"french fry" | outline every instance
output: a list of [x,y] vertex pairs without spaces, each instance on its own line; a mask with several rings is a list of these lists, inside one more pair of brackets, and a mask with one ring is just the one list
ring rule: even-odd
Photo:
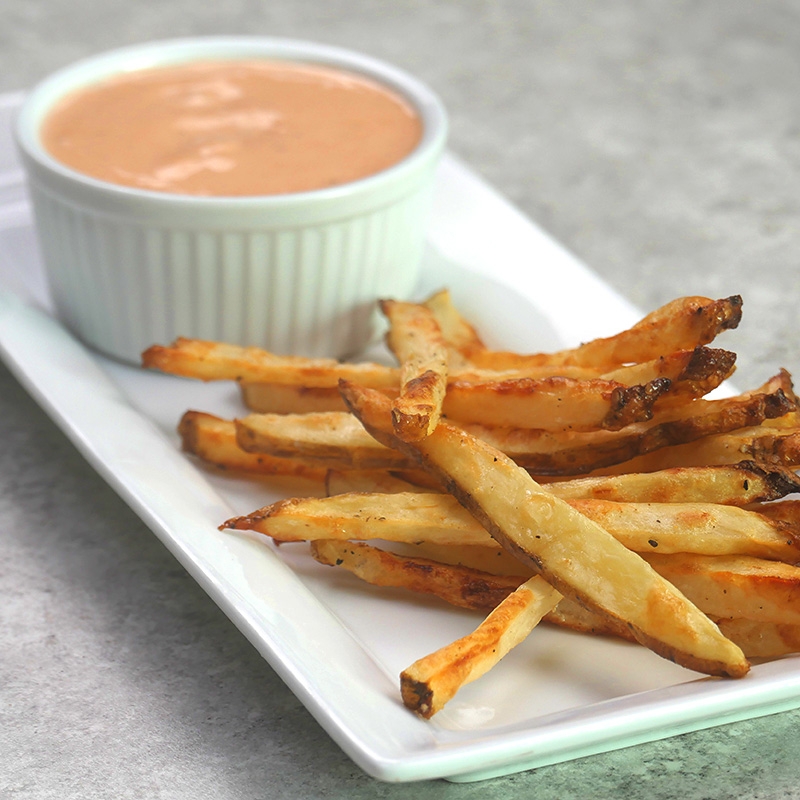
[[311,461],[324,468],[348,468],[361,469],[392,468],[399,469],[413,467],[413,463],[399,453],[376,442],[353,416],[345,412],[319,412],[304,414],[252,414],[235,421],[237,443],[244,451],[250,453],[265,453],[276,457],[295,458]]
[[472,633],[415,662],[401,673],[401,696],[406,707],[425,719],[432,717],[466,684],[482,676],[494,666],[513,648],[526,638],[546,613],[558,603],[560,595],[541,578],[534,576],[507,596]]
[[[295,498],[279,501],[245,516],[229,520],[222,527],[255,530],[280,542],[323,539],[377,540],[411,543],[422,541],[439,545],[480,545],[492,548],[497,544],[483,526],[450,494],[406,492],[387,493],[352,493],[323,498]],[[574,509],[603,528],[628,549],[641,553],[695,553],[707,555],[730,555],[743,554],[800,563],[800,545],[795,535],[799,528],[738,507],[707,503],[624,503],[595,499],[573,499],[566,502]]]
[[678,351],[649,361],[624,366],[603,374],[601,378],[618,381],[626,385],[643,384],[661,378],[670,379],[669,391],[660,398],[659,407],[675,404],[702,397],[719,386],[734,373],[736,355],[730,351],[700,346],[692,350]]
[[449,495],[433,493],[402,492],[387,494],[371,494],[353,493],[324,498],[289,498],[266,506],[247,515],[235,517],[223,523],[222,529],[249,530],[263,534],[279,542],[327,539],[350,540],[380,540],[412,544],[422,541],[433,542],[440,545],[476,545],[492,547],[497,545],[483,527]]
[[740,649],[724,637],[713,623],[640,557],[616,541],[609,533],[537,484],[526,472],[496,449],[443,421],[427,438],[411,444],[395,437],[391,423],[390,401],[381,394],[343,381],[340,388],[349,407],[371,434],[387,445],[395,446],[437,476],[503,547],[509,550],[538,573],[561,594],[628,624],[637,640],[657,653],[693,670],[738,678],[748,673],[749,666]]
[[605,364],[611,366],[650,360],[670,351],[687,350],[710,343],[723,331],[737,327],[741,318],[742,297],[732,296],[719,300],[697,297],[679,298],[650,313],[634,326],[610,337],[596,339],[574,348],[558,352],[528,355],[482,349],[471,353],[470,360],[477,366],[491,365],[496,369],[517,369],[529,365],[592,365]]
[[178,429],[183,449],[219,469],[237,472],[265,475],[290,475],[322,481],[325,479],[327,472],[324,468],[295,459],[273,457],[262,453],[247,453],[237,445],[234,422],[207,413],[191,410],[184,413],[180,421]]
[[800,626],[795,624],[776,622],[767,622],[744,619],[718,619],[717,623],[723,633],[742,648],[748,658],[770,659],[789,654],[800,652]]
[[[564,499],[578,499],[593,498],[624,502],[655,503],[690,502],[743,506],[777,500],[789,494],[800,491],[800,478],[791,470],[781,467],[762,466],[752,461],[743,460],[735,464],[688,467],[674,467],[651,472],[590,476],[561,480],[546,485],[548,489]],[[756,510],[763,512],[775,504],[766,504]]]
[[793,565],[741,555],[727,556],[711,556],[683,554],[667,556],[652,554],[645,557],[655,570],[668,580],[709,615],[716,618],[743,618],[757,621],[800,624],[800,567]]
[[222,380],[279,383],[293,383],[309,387],[333,387],[340,378],[355,379],[375,388],[396,389],[399,384],[399,369],[372,363],[345,363],[330,359],[315,359],[293,356],[279,356],[257,347],[244,347],[223,343],[180,337],[169,346],[153,345],[142,353],[142,365],[147,368],[156,369],[172,374],[208,381]]
[[448,418],[464,423],[477,423],[498,427],[527,428],[552,431],[570,431],[619,430],[631,424],[652,418],[655,402],[670,389],[669,379],[658,378],[645,385],[626,386],[619,383],[598,378],[586,380],[557,376],[546,378],[513,378],[481,383],[470,383],[455,379],[449,384],[443,406]]
[[[430,559],[398,556],[373,547],[345,542],[320,541],[312,544],[323,556],[315,556],[319,562],[343,567],[372,585],[398,587],[433,595],[455,606],[490,611],[502,603],[522,586],[527,577],[512,573],[506,576],[460,565],[456,566]],[[740,647],[747,658],[773,658],[800,651],[800,627],[798,623],[740,618],[717,617],[711,616],[724,635]],[[563,598],[541,618],[546,622],[579,633],[614,637],[630,642],[636,641],[627,626],[612,618],[589,610],[569,598]],[[454,644],[418,661],[419,668],[409,674],[408,682],[415,680],[424,685],[423,675],[442,675],[434,685],[437,689],[445,681],[452,691],[434,693],[438,702],[429,705],[430,716],[441,708],[465,682],[459,677],[470,672],[457,667],[461,646]],[[412,707],[418,704],[418,698],[427,694],[420,685],[414,692],[409,684],[407,691]],[[348,552],[355,550],[364,557],[347,559]],[[499,657],[494,661],[488,660],[483,674],[499,661]],[[496,621],[495,632],[504,633],[504,624]],[[537,584],[540,594],[547,591],[543,582]],[[481,548],[481,563],[485,563],[485,550]],[[455,548],[440,551],[451,555]],[[699,596],[700,608],[703,601]]]
[[448,378],[448,351],[441,331],[433,313],[424,305],[383,299],[379,304],[390,325],[386,340],[391,350],[397,357],[401,365],[399,395],[393,399],[392,417],[396,432],[403,439],[416,440],[427,436],[436,426],[441,416]]
[[345,407],[337,386],[312,387],[289,383],[254,382],[242,381],[239,385],[243,403],[246,408],[261,413],[288,414],[297,414],[335,411],[344,412]]
[[405,556],[363,543],[334,540],[317,540],[311,543],[311,554],[317,562],[331,566],[342,567],[368,583],[376,586],[400,588],[422,594],[434,595],[451,605],[472,610],[488,611],[495,607],[524,581],[526,577],[499,576],[460,566],[447,564],[424,558]]

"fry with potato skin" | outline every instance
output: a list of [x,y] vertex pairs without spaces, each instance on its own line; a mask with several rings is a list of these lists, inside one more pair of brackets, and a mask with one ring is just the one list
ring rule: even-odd
[[[753,461],[744,460],[734,464],[688,467],[675,467],[649,472],[638,472],[580,477],[546,484],[548,489],[564,499],[596,498],[621,502],[657,503],[684,502],[699,502],[741,506],[777,500],[800,490],[800,478],[791,470],[778,466],[760,465]],[[755,510],[773,507],[768,504]]]
[[[700,459],[665,461],[654,455],[648,460],[638,458],[675,445],[706,440],[709,436],[755,426],[768,419],[782,416],[794,410],[795,404],[780,385],[781,376],[776,376],[776,380],[757,391],[718,400],[695,400],[685,409],[668,409],[649,422],[631,425],[620,431],[601,431],[564,433],[473,425],[463,427],[508,455],[535,475],[544,476],[578,475],[604,470],[616,473],[620,471],[647,471],[672,466],[682,466],[704,463]],[[748,457],[749,453],[739,453],[734,462]],[[720,462],[712,460],[706,463],[732,463],[730,459]],[[685,453],[691,458],[692,449],[687,447]],[[781,434],[776,430],[772,437]]]
[[389,446],[395,446],[439,478],[447,488],[501,544],[537,572],[561,594],[627,623],[638,641],[661,655],[694,670],[720,676],[743,677],[750,668],[740,649],[723,637],[712,622],[641,559],[614,539],[610,534],[538,485],[524,470],[486,443],[442,421],[428,438],[412,444],[399,440],[392,430],[389,401],[378,393],[344,382],[339,385],[349,407],[371,434]]
[[312,464],[296,459],[274,457],[264,453],[249,453],[242,450],[236,442],[235,423],[204,412],[189,410],[182,415],[178,428],[183,450],[194,455],[218,469],[262,475],[290,475],[322,481],[326,478],[327,471],[316,464]]
[[676,299],[647,315],[633,326],[611,337],[598,338],[577,347],[557,352],[528,355],[484,349],[474,351],[469,358],[476,366],[493,365],[495,369],[518,369],[525,365],[589,365],[606,364],[611,366],[651,360],[668,351],[685,350],[710,343],[722,332],[737,327],[741,319],[742,298],[736,295],[717,300],[701,297],[684,297]]
[[719,386],[734,373],[736,355],[731,351],[700,346],[693,350],[679,351],[665,355],[651,361],[629,365],[604,373],[601,377],[610,380],[617,380],[627,385],[643,384],[661,378],[670,379],[670,389],[659,399],[659,408],[702,397]]
[[[463,595],[458,587],[468,585],[469,606],[489,612],[531,577],[510,573],[485,572],[483,566],[494,569],[496,559],[488,556],[486,548],[479,548],[482,557],[476,561],[477,566],[467,567],[424,557],[405,556],[386,559],[384,552],[370,546],[364,560],[373,562],[370,569],[358,568],[347,562],[336,563],[374,585],[396,586],[414,590],[419,582],[413,564],[417,563],[421,572],[432,560],[437,566],[425,573],[424,591],[454,605],[464,607]],[[709,615],[725,636],[741,648],[747,658],[773,658],[800,651],[800,624],[790,622],[748,619],[741,617],[721,617]],[[629,642],[636,642],[628,627],[617,620],[586,609],[569,598],[562,597],[556,606],[545,614],[543,622],[579,633],[614,637]],[[323,563],[331,563],[337,549],[347,549],[348,542],[321,542],[323,546],[337,548],[326,553]],[[466,548],[450,548],[440,551],[450,557]],[[440,657],[443,671],[453,662]],[[425,692],[418,690],[411,697],[418,697]]]
[[[496,543],[483,526],[450,494],[401,491],[387,494],[355,492],[322,498],[294,498],[279,501],[247,515],[227,521],[222,527],[254,530],[282,542],[320,539],[383,540],[410,543],[425,541],[440,546],[472,545],[494,547]],[[602,527],[628,549],[641,553],[694,553],[706,555],[749,555],[790,562],[800,562],[798,527],[738,507],[709,503],[626,503],[589,498],[565,501],[573,508]]]
[[493,609],[524,581],[526,577],[499,576],[423,558],[414,558],[390,552],[371,545],[356,542],[332,540],[318,540],[311,543],[311,553],[315,560],[325,565],[342,567],[368,583],[377,586],[400,588],[422,594],[432,594],[454,606],[468,609],[486,611]]

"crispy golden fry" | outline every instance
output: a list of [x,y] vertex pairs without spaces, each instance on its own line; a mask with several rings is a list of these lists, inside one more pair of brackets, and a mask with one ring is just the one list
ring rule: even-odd
[[403,439],[416,440],[427,436],[436,426],[441,416],[448,378],[448,351],[441,331],[432,311],[423,305],[392,300],[382,300],[379,305],[390,324],[386,339],[388,346],[401,363],[400,386],[399,395],[393,400],[392,417],[396,432]]
[[483,675],[499,662],[507,653],[525,639],[546,613],[556,605],[561,596],[541,578],[534,576],[506,597],[472,633],[417,661],[401,673],[401,693],[404,705],[425,719],[432,717],[454,696],[461,687]]
[[701,502],[740,506],[779,499],[800,490],[800,479],[793,471],[780,467],[767,467],[745,460],[736,464],[688,467],[674,467],[652,472],[591,476],[559,481],[547,484],[548,489],[564,499],[578,499],[593,498],[617,501],[646,503]]
[[[322,539],[381,540],[410,543],[426,542],[438,545],[482,545],[492,548],[497,544],[479,522],[451,495],[438,493],[395,492],[390,494],[351,493],[322,498],[296,498],[284,500],[224,523],[224,527],[255,530],[281,542]],[[710,555],[744,554],[793,562],[800,562],[800,546],[794,535],[798,528],[734,506],[704,503],[621,503],[596,499],[574,499],[566,502],[580,513],[602,527],[628,549],[641,553],[694,553]]]
[[[319,390],[337,389],[339,379],[351,379],[393,395],[398,392],[400,384],[400,368],[371,362],[349,363],[328,359],[278,355],[256,347],[246,347],[211,341],[180,337],[170,345],[152,345],[142,355],[142,365],[147,368],[157,369],[167,373],[207,381],[230,380],[245,385],[274,384],[298,387],[312,395],[319,403],[324,398],[330,399],[330,395]],[[454,377],[473,383],[478,383],[529,374],[536,378],[552,375],[552,369],[533,371],[482,369],[467,365],[453,373]],[[260,410],[262,403],[268,408],[272,400],[272,390],[252,388],[245,391],[245,399],[254,403],[253,410]],[[587,375],[586,370],[576,370],[576,377]]]
[[219,469],[266,475],[291,475],[323,481],[327,472],[315,464],[311,465],[295,459],[273,457],[266,454],[244,452],[237,444],[234,423],[206,413],[191,410],[184,413],[178,427],[183,449]]
[[245,451],[252,453],[264,453],[277,457],[298,458],[302,460],[312,460],[325,468],[351,468],[360,469],[391,468],[400,469],[414,467],[412,463],[398,452],[378,444],[351,414],[344,412],[321,412],[305,414],[253,414],[235,422],[238,445]]
[[716,618],[743,618],[758,621],[800,624],[800,567],[793,565],[741,555],[729,556],[710,556],[687,554],[665,556],[652,554],[646,557],[654,569],[674,585],[691,600],[702,607],[707,614]]
[[650,361],[624,366],[606,373],[602,377],[609,380],[615,380],[627,385],[643,384],[661,378],[670,379],[669,391],[659,400],[659,407],[675,404],[704,396],[732,375],[735,367],[736,355],[730,351],[700,346],[693,350],[677,351]]
[[639,557],[615,540],[609,533],[537,484],[526,472],[490,445],[442,421],[428,438],[412,444],[397,439],[391,426],[390,401],[381,394],[342,381],[341,388],[348,406],[372,435],[418,461],[419,466],[435,475],[502,545],[535,570],[561,594],[628,624],[637,640],[655,652],[689,668],[710,674],[742,677],[750,668],[740,649],[721,635],[717,627]]
[[367,544],[337,540],[317,540],[311,543],[311,555],[320,563],[332,566],[340,566],[372,585],[406,589],[417,593],[434,595],[454,606],[475,610],[489,611],[525,581],[526,577],[498,576],[455,565],[446,564],[429,559],[398,554]]
[[[686,406],[655,414],[652,422],[633,424],[620,431],[600,431],[569,433],[525,430],[517,428],[506,429],[477,425],[464,426],[472,433],[508,455],[535,475],[544,476],[580,475],[601,470],[616,473],[620,470],[642,472],[673,466],[697,465],[704,462],[694,459],[686,463],[660,460],[654,456],[649,460],[636,458],[674,445],[703,440],[710,436],[760,424],[763,420],[780,416],[794,410],[794,403],[779,385],[775,386],[772,381],[759,390],[720,400],[696,400]],[[754,455],[740,452],[734,461],[711,461],[707,463],[732,463]],[[776,376],[775,383],[779,384],[783,376]]]
[[487,349],[474,351],[469,358],[477,366],[491,366],[495,369],[518,369],[526,365],[592,365],[605,364],[610,366],[647,361],[676,350],[689,350],[712,341],[723,331],[737,327],[741,318],[741,296],[732,296],[724,299],[716,300],[700,297],[679,298],[649,314],[634,326],[611,337],[595,339],[576,348],[553,353],[528,355],[493,351]]

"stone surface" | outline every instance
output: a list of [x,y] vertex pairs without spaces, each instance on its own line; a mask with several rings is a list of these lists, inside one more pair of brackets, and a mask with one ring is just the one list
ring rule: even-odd
[[[353,47],[396,63],[422,77],[441,94],[452,115],[452,150],[643,310],[682,294],[744,295],[745,321],[724,343],[740,353],[738,383],[753,386],[781,366],[800,373],[800,224],[800,11],[793,2],[575,2],[398,0],[390,5],[360,0],[197,3],[175,0],[154,4],[106,1],[5,0],[0,29],[0,92],[25,88],[58,66],[99,50],[153,38],[220,33],[293,36]],[[99,478],[4,368],[0,372],[0,796],[11,798],[388,798],[410,796],[409,787],[382,784],[367,777],[337,748],[259,656],[127,507]],[[417,798],[685,798],[800,798],[800,767],[791,746],[800,714],[791,712],[704,731],[478,784],[422,783],[412,790]]]

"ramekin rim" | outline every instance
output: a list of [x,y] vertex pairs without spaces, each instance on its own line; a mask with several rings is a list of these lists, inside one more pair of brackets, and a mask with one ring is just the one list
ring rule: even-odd
[[[163,206],[206,209],[219,205],[229,208],[285,208],[302,206],[312,202],[333,202],[340,198],[369,193],[412,172],[444,148],[448,131],[447,113],[438,95],[422,81],[400,67],[356,50],[303,39],[252,35],[223,35],[183,37],[153,40],[106,50],[74,61],[49,74],[23,95],[23,101],[14,121],[13,132],[18,149],[39,168],[54,173],[63,181],[73,181],[86,191]],[[206,58],[238,58],[232,48],[243,48],[242,57],[256,55],[255,48],[264,56],[269,55],[264,48],[272,48],[275,57],[292,52],[296,61],[322,64],[360,72],[402,93],[414,106],[423,121],[423,133],[420,141],[411,153],[395,164],[377,173],[341,185],[294,193],[237,196],[229,195],[206,196],[154,191],[100,180],[64,165],[46,151],[38,137],[39,127],[47,112],[60,97],[103,76],[124,71],[122,64],[137,69]],[[190,54],[192,48],[231,48],[228,56],[221,53]],[[74,78],[93,69],[102,69],[88,80],[81,81]],[[148,65],[131,66],[137,58],[150,57]],[[58,84],[68,83],[57,91]],[[48,102],[47,92],[54,93]]]

